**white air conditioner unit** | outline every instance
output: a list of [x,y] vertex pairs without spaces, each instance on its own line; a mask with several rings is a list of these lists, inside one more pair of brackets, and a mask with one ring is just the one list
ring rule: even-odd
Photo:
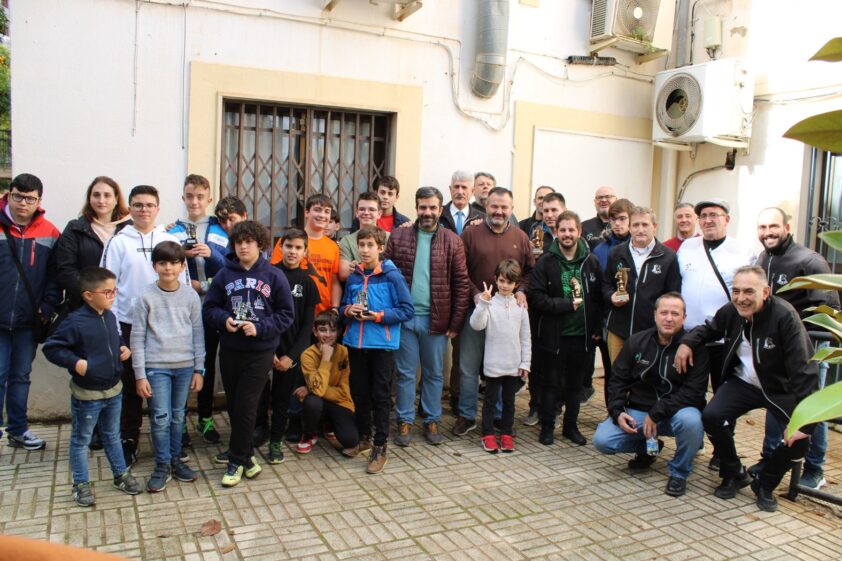
[[[631,43],[638,42],[644,44],[640,49],[627,49],[645,53],[646,44],[652,43],[659,8],[660,0],[593,0],[591,18],[590,43],[593,44],[616,38],[629,39]],[[624,48],[619,43],[618,48]]]
[[751,130],[754,85],[753,77],[742,62],[736,59],[723,59],[706,63],[663,71],[656,74],[652,134],[655,144],[663,147],[681,149],[692,143],[708,142],[734,148],[747,148]]

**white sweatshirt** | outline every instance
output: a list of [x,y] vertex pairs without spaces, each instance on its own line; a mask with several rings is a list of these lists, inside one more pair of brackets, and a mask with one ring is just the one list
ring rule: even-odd
[[[132,309],[136,301],[147,287],[158,279],[151,260],[152,250],[156,245],[164,241],[179,242],[174,236],[166,232],[164,225],[158,225],[150,233],[142,234],[132,225],[128,225],[110,239],[103,252],[100,265],[112,271],[117,277],[116,284],[118,291],[112,310],[119,322],[132,324]],[[186,269],[182,277],[183,283],[190,287],[189,276]]]
[[529,321],[527,310],[519,306],[513,296],[502,296],[498,293],[493,296],[490,302],[480,299],[470,318],[470,326],[477,331],[486,330],[484,362],[484,372],[487,377],[518,376],[518,369],[531,370],[531,339]]

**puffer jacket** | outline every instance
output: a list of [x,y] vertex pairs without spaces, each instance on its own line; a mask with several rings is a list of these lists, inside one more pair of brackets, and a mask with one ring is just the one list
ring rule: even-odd
[[[463,244],[459,236],[449,229],[439,226],[433,235],[430,250],[430,332],[434,334],[444,334],[449,331],[459,333],[466,319],[470,296],[470,281],[468,277]],[[412,284],[417,243],[417,225],[411,228],[394,228],[383,257],[390,259],[403,275],[409,288]]]

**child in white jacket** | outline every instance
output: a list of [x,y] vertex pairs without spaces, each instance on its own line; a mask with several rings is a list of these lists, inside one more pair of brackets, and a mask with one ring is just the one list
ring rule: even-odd
[[[515,401],[515,394],[527,377],[530,369],[531,347],[529,320],[527,310],[518,306],[513,294],[522,274],[520,265],[514,259],[506,259],[499,264],[495,271],[497,294],[492,297],[492,287],[483,284],[484,291],[480,296],[479,303],[470,318],[470,326],[477,331],[486,330],[484,364],[484,373],[486,377],[486,388],[482,413],[482,444],[484,451],[497,454],[498,450],[508,453],[514,452],[513,428]],[[500,431],[501,435],[499,447],[494,430],[494,411],[502,389],[503,408]]]

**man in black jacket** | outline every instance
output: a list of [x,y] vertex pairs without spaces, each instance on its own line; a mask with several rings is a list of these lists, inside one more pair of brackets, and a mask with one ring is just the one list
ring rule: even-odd
[[[764,269],[773,295],[778,295],[791,304],[802,317],[810,315],[805,309],[813,306],[828,305],[835,309],[840,307],[837,291],[817,290],[794,290],[777,293],[781,288],[796,277],[817,274],[829,274],[831,270],[826,260],[816,252],[795,242],[790,231],[789,217],[782,209],[774,207],[765,209],[758,215],[757,232],[764,249],[759,255],[757,265]],[[804,463],[804,471],[798,483],[817,490],[826,483],[823,473],[827,444],[827,423],[816,424]],[[772,452],[783,440],[784,426],[776,422],[774,415],[766,414],[765,434],[761,461],[748,469],[750,474],[759,472]],[[828,367],[827,363],[819,363],[819,387],[823,387]],[[829,342],[822,343],[825,347]]]
[[683,325],[686,314],[683,297],[677,292],[668,292],[657,298],[653,312],[655,327],[636,332],[626,342],[616,361],[608,387],[606,401],[610,417],[597,427],[593,442],[595,449],[605,454],[637,452],[628,464],[631,470],[648,469],[655,460],[655,456],[646,454],[646,440],[662,436],[674,436],[676,440],[676,453],[668,465],[670,475],[665,492],[672,496],[682,496],[686,490],[686,482],[691,472],[694,455],[702,445],[704,436],[701,414],[706,392],[709,366],[705,348],[701,345],[694,358],[694,364],[686,374],[680,375],[674,367],[674,355],[684,334]]
[[583,445],[587,442],[577,426],[582,378],[591,347],[600,330],[600,271],[598,261],[581,238],[581,223],[577,214],[566,210],[559,216],[556,226],[556,237],[548,253],[541,257],[533,270],[527,294],[530,308],[539,310],[538,331],[533,337],[539,349],[537,356],[541,366],[543,376],[540,402],[542,427],[539,440],[544,445],[552,445],[556,416],[555,407],[559,394],[563,390],[565,401],[562,435],[578,445]]
[[738,417],[753,409],[764,408],[775,416],[781,424],[786,425],[797,404],[817,389],[817,365],[810,360],[812,348],[806,331],[795,309],[784,300],[771,294],[764,270],[755,266],[743,266],[735,272],[732,287],[732,302],[720,308],[711,320],[695,328],[684,337],[676,355],[676,364],[679,372],[685,372],[693,363],[693,347],[724,338],[726,353],[722,374],[723,382],[703,411],[704,426],[719,456],[722,481],[713,494],[722,499],[734,499],[738,490],[750,484],[757,497],[757,508],[770,512],[778,508],[773,492],[794,460],[804,457],[814,425],[804,426],[774,451],[754,482],[741,464],[735,445],[731,425]]

